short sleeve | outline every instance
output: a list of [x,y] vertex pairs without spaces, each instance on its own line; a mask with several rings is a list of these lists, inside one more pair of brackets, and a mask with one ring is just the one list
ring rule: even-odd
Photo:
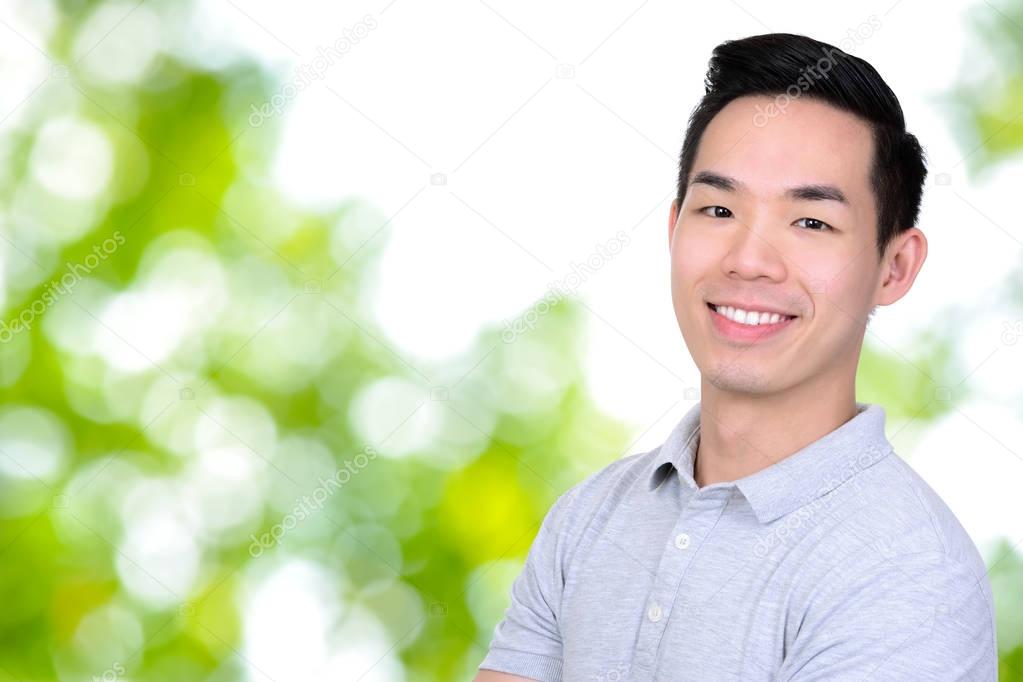
[[563,530],[575,489],[571,489],[560,497],[548,511],[530,548],[523,568],[512,584],[510,605],[495,628],[489,650],[479,668],[508,673],[544,682],[557,682],[561,680],[562,666],[562,641],[558,623],[562,591],[565,583],[563,561],[566,546]]
[[986,574],[979,575],[966,564],[939,552],[922,553],[889,557],[845,583],[820,591],[827,596],[810,604],[802,618],[797,635],[779,670],[778,681],[807,682],[814,680],[997,680],[997,657],[992,597]]

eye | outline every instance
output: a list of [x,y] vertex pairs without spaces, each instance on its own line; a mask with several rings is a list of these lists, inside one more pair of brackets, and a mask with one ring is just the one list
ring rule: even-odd
[[811,230],[816,231],[832,231],[835,229],[827,223],[817,219],[808,217],[806,218],[802,218],[796,221],[797,224],[802,221],[806,221],[806,227]]
[[[699,212],[710,217],[721,218],[728,218],[733,216],[732,212],[728,208],[721,206],[709,206],[699,209]],[[709,209],[712,213],[706,213]]]

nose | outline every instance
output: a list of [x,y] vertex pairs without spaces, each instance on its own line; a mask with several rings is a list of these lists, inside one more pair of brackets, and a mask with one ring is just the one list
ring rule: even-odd
[[761,277],[776,281],[784,281],[786,274],[786,268],[782,252],[771,240],[769,226],[765,219],[758,222],[735,223],[735,229],[730,231],[728,235],[729,242],[727,251],[721,263],[722,270],[726,276],[750,280],[755,280]]

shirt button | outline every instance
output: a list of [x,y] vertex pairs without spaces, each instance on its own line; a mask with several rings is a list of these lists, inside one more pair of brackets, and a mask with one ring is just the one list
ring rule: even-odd
[[657,622],[661,619],[662,613],[660,606],[654,602],[649,608],[647,614],[649,620],[653,622]]
[[686,549],[690,544],[690,536],[686,533],[681,533],[676,536],[675,541],[675,546],[680,549]]

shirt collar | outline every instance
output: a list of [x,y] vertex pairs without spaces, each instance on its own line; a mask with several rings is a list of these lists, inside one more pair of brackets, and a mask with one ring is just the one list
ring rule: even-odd
[[[732,482],[714,484],[703,488],[735,486],[750,504],[759,522],[767,523],[804,506],[833,490],[857,474],[880,461],[893,450],[885,435],[886,412],[880,405],[856,401],[857,414],[839,427],[793,454],[755,473]],[[697,402],[681,419],[658,450],[649,481],[649,489],[654,491],[675,469],[681,482],[693,489],[698,488],[692,475],[699,442],[701,404]]]

